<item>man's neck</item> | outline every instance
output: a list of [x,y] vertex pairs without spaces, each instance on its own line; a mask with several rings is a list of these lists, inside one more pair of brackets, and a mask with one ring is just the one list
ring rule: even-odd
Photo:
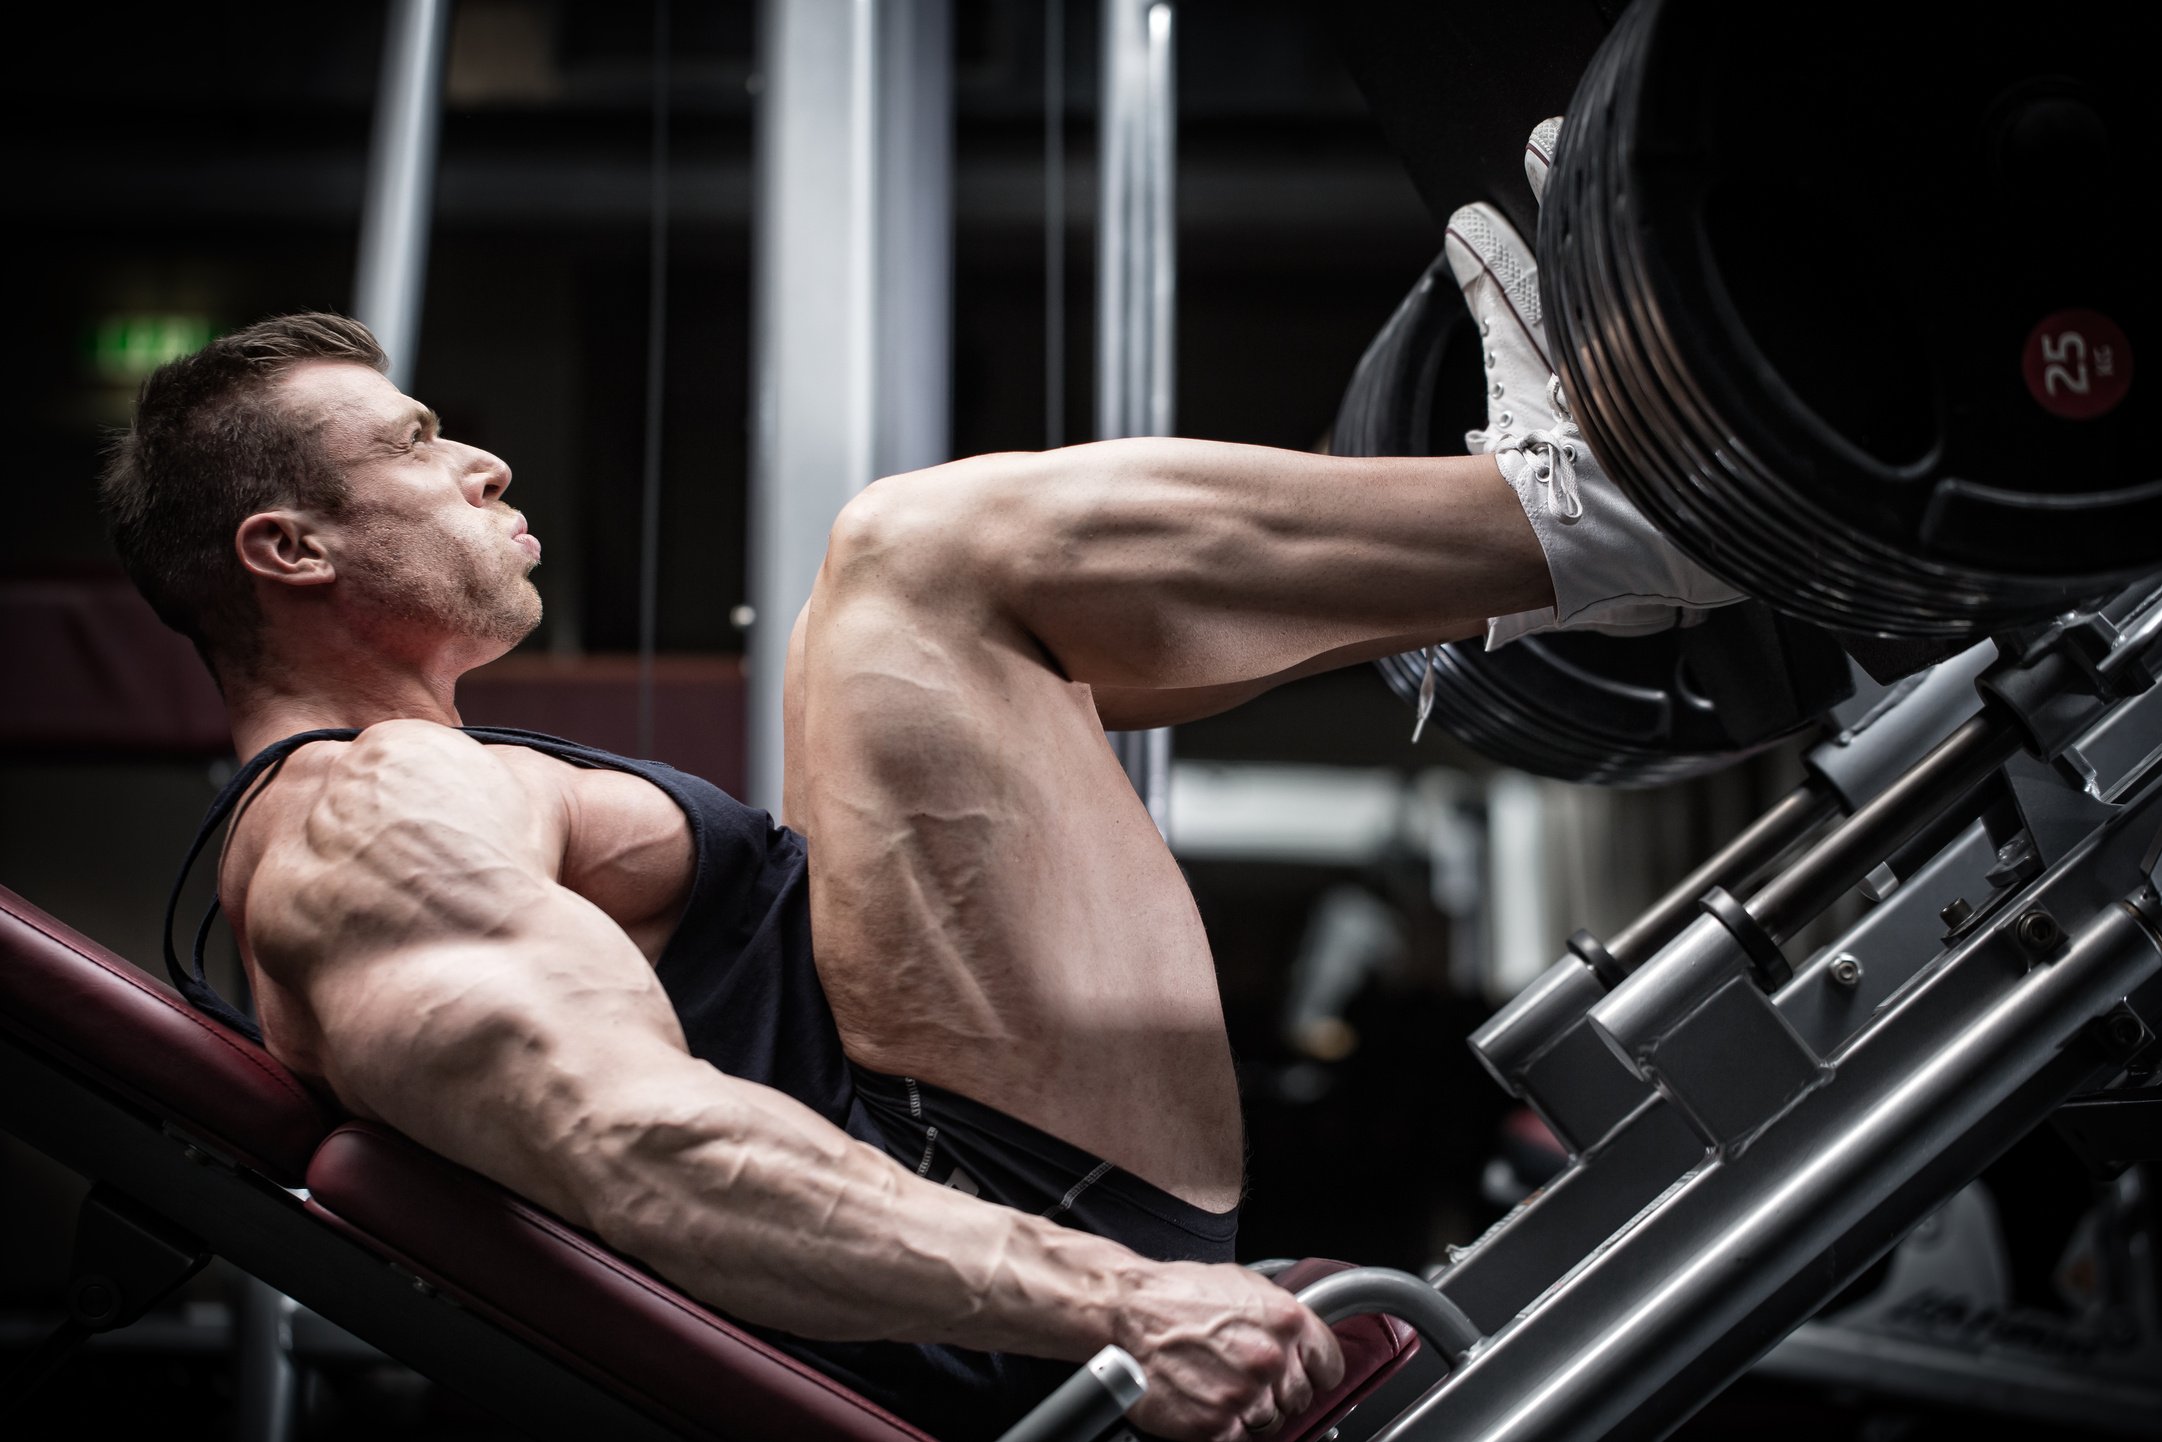
[[228,715],[237,755],[244,759],[285,736],[311,730],[340,728],[361,729],[387,719],[422,719],[453,727],[462,724],[455,702],[456,670],[446,670],[440,675],[390,666],[370,666],[343,659],[332,665],[318,663],[309,668],[263,667],[246,680],[228,679],[226,686]]

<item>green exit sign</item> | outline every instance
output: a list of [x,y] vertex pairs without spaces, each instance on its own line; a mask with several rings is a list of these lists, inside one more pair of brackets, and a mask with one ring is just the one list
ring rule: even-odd
[[93,366],[102,377],[113,382],[134,384],[163,363],[198,351],[213,338],[213,328],[208,317],[188,314],[136,314],[106,316],[97,323],[92,337],[91,354]]

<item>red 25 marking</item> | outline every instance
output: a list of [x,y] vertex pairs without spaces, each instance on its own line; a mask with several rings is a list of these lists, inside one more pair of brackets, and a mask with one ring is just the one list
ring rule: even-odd
[[2060,386],[2076,394],[2086,395],[2092,386],[2087,365],[2088,346],[2084,337],[2079,331],[2066,331],[2055,336],[2045,335],[2041,337],[2041,348],[2045,366],[2044,375],[2045,389],[2051,394],[2056,394]]

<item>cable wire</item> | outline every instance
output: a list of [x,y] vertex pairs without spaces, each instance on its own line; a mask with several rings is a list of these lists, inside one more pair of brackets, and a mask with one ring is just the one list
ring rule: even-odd
[[649,313],[640,549],[637,691],[637,754],[650,756],[654,739],[655,681],[666,332],[669,136],[669,0],[654,0],[653,100],[650,223]]

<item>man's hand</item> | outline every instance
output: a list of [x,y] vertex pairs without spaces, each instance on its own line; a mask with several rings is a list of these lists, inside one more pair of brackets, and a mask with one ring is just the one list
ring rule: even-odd
[[1317,1394],[1338,1384],[1344,1372],[1343,1357],[1333,1332],[1289,1293],[1257,1273],[1236,1266],[1181,1263],[1148,1270],[1119,1310],[1116,1341],[1138,1360],[1148,1378],[1149,1390],[1131,1416],[1138,1425],[1166,1437],[1223,1442],[1272,1433],[1284,1418],[1303,1413]]

